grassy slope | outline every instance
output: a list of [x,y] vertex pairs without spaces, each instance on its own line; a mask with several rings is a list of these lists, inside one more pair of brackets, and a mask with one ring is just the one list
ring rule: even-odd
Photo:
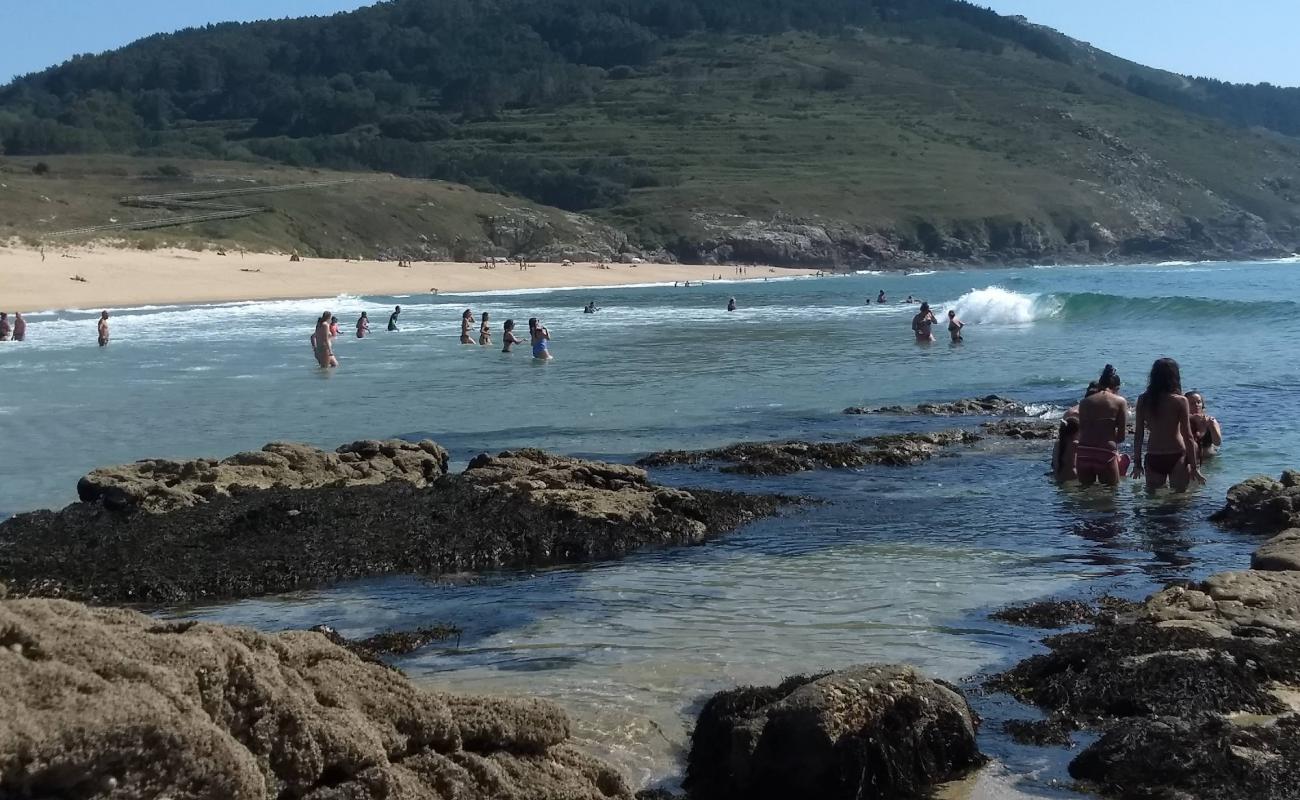
[[[30,243],[80,242],[91,236],[51,239],[51,231],[168,216],[169,211],[123,207],[116,200],[122,196],[264,185],[269,186],[354,178],[356,183],[224,200],[233,204],[270,206],[274,211],[238,220],[216,221],[173,228],[98,234],[94,238],[121,238],[132,246],[240,247],[338,257],[410,256],[434,259],[475,260],[485,254],[509,255],[521,249],[543,250],[554,240],[607,255],[617,248],[619,236],[604,226],[577,215],[445,182],[413,180],[369,173],[343,173],[234,162],[213,162],[104,156],[0,158],[0,240],[16,236]],[[189,173],[182,177],[162,177],[157,168],[177,165]],[[45,161],[52,170],[45,176],[33,175],[32,166]]]

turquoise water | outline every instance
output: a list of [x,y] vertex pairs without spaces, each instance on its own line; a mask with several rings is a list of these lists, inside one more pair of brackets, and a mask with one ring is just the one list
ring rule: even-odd
[[[329,446],[362,437],[429,436],[464,461],[478,452],[525,445],[627,462],[650,450],[791,437],[817,439],[950,425],[951,421],[840,415],[845,406],[944,400],[996,392],[1059,411],[1109,362],[1117,365],[1130,398],[1140,391],[1152,359],[1169,354],[1181,360],[1186,388],[1200,388],[1225,427],[1226,453],[1208,468],[1209,485],[1185,497],[1144,498],[1138,491],[1063,493],[1043,479],[1045,447],[999,444],[905,469],[873,468],[758,480],[674,470],[655,474],[663,482],[800,493],[831,501],[760,523],[710,546],[644,554],[619,563],[496,576],[472,586],[399,577],[179,613],[276,629],[328,622],[351,634],[451,620],[466,629],[459,648],[424,650],[399,664],[428,685],[474,691],[531,693],[557,699],[574,713],[579,738],[619,763],[634,781],[652,783],[674,772],[692,713],[709,690],[868,661],[907,661],[955,681],[1003,665],[1032,649],[1034,635],[988,622],[986,611],[1006,602],[1107,590],[1138,596],[1163,582],[1243,565],[1255,542],[1205,523],[1231,482],[1296,465],[1297,310],[1300,264],[1272,263],[1023,269],[781,280],[743,284],[509,293],[453,297],[379,297],[123,310],[114,314],[113,345],[95,348],[93,311],[29,315],[29,343],[0,345],[0,514],[70,502],[77,477],[94,466],[154,456],[224,455],[282,438]],[[500,321],[540,316],[553,332],[554,364],[457,344],[459,313],[467,307]],[[965,345],[915,345],[908,329],[912,307],[864,305],[882,287],[896,301],[912,294],[967,321]],[[329,307],[349,329],[359,310],[369,310],[376,332],[368,340],[339,339],[340,370],[327,374],[315,369],[307,343],[314,317]],[[1060,759],[1006,743],[990,723],[985,744],[1025,792],[1051,795]],[[402,332],[383,332],[388,308],[404,305]],[[980,699],[990,720],[1013,712]],[[604,307],[596,316],[580,313],[588,299]],[[741,310],[722,311],[730,295]]]

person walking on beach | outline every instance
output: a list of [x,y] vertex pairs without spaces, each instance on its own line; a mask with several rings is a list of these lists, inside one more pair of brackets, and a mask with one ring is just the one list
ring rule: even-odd
[[936,318],[927,303],[922,303],[919,311],[913,318],[911,326],[917,342],[934,342],[934,337],[930,327],[937,322]]
[[109,329],[109,312],[105,310],[101,314],[98,324],[98,344],[101,348],[107,346],[110,334]]
[[11,332],[11,328],[7,313],[3,312],[0,312],[0,341],[5,341],[9,340]]
[[1128,470],[1117,447],[1127,436],[1128,414],[1127,400],[1117,393],[1121,385],[1120,377],[1112,365],[1106,364],[1096,384],[1098,391],[1087,396],[1079,405],[1079,433],[1076,451],[1076,468],[1079,481],[1085,487],[1098,482],[1108,486],[1117,486],[1120,478]]
[[395,307],[394,311],[390,316],[388,323],[387,330],[391,332],[399,330],[397,323],[401,310],[400,305]]
[[547,361],[552,359],[549,349],[549,331],[543,326],[537,318],[530,318],[529,325],[531,341],[533,359]]
[[[1205,479],[1199,468],[1197,441],[1191,427],[1189,401],[1182,393],[1179,363],[1169,357],[1155,360],[1150,373],[1148,388],[1137,401],[1133,476],[1136,481],[1145,475],[1147,491],[1159,489],[1167,483],[1177,492],[1185,491],[1193,480],[1204,483]],[[1150,434],[1149,450],[1143,459],[1143,451],[1148,433]]]
[[948,315],[948,328],[952,343],[959,343],[963,341],[962,329],[964,328],[964,323],[957,318],[955,310],[949,310]]
[[25,340],[26,322],[21,313],[22,312],[15,312],[15,318],[13,323],[12,340],[16,342],[21,342]]
[[368,334],[370,329],[367,312],[363,311],[358,319],[356,323],[356,337],[359,339],[364,338]]
[[488,346],[492,345],[491,329],[489,322],[489,312],[484,311],[481,315],[481,322],[478,342],[480,346]]
[[471,309],[467,309],[463,312],[461,322],[460,343],[463,345],[470,345],[474,343],[471,333],[474,323],[474,316]]
[[524,343],[524,340],[518,337],[514,333],[515,323],[513,319],[509,319],[504,323],[503,330],[503,340],[504,344],[502,353],[512,353],[512,345]]
[[[1218,450],[1222,445],[1222,430],[1220,424],[1216,418],[1207,414],[1203,395],[1196,390],[1185,394],[1189,404],[1190,419],[1192,431],[1198,446],[1198,458],[1201,463],[1217,454]],[[14,339],[18,340],[16,325]]]
[[315,330],[311,337],[311,343],[316,360],[321,368],[332,368],[338,366],[337,360],[332,351],[330,325],[333,315],[328,311],[323,313],[316,323]]

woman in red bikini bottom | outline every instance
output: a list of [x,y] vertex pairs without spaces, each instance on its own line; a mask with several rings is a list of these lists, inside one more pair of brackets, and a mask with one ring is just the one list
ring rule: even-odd
[[1120,378],[1112,365],[1107,364],[1096,384],[1099,391],[1089,394],[1079,405],[1079,431],[1075,462],[1078,479],[1084,487],[1099,482],[1108,486],[1117,486],[1122,474],[1127,471],[1127,464],[1122,464],[1118,446],[1127,435],[1128,409],[1127,402],[1118,392],[1121,385]]
[[[1167,483],[1176,491],[1185,491],[1193,480],[1204,483],[1205,479],[1199,470],[1197,442],[1192,433],[1188,401],[1182,392],[1179,366],[1173,359],[1161,358],[1153,364],[1147,390],[1140,397],[1137,404],[1133,478],[1138,480],[1145,474],[1147,490],[1154,491]],[[1143,461],[1143,448],[1149,432],[1149,449]]]

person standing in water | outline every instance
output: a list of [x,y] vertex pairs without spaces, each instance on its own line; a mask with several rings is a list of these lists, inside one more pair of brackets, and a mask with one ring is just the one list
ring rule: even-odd
[[22,312],[15,312],[15,318],[13,323],[12,340],[16,342],[21,342],[25,340],[26,322],[21,313]]
[[401,310],[400,305],[397,305],[388,322],[387,330],[391,332],[399,330],[397,323]]
[[733,312],[737,310],[736,298],[730,297],[727,306],[727,312]]
[[491,329],[489,322],[489,312],[484,311],[481,315],[481,322],[478,342],[480,346],[488,346],[492,345]]
[[918,313],[913,317],[912,326],[915,336],[917,342],[934,342],[934,337],[931,330],[931,325],[938,323],[928,304],[923,302]]
[[0,341],[5,341],[9,340],[11,332],[11,326],[6,312],[0,312]]
[[883,304],[887,302],[886,295],[884,290],[880,290],[876,299],[877,304]]
[[551,360],[552,356],[549,352],[549,332],[540,322],[537,318],[530,318],[529,325],[533,358],[537,360]]
[[511,353],[513,345],[524,343],[524,340],[518,337],[514,333],[515,323],[513,319],[509,319],[504,323],[503,330],[503,339],[504,345],[502,353]]
[[[1170,358],[1161,358],[1154,362],[1150,374],[1148,388],[1137,400],[1133,479],[1145,478],[1148,491],[1159,489],[1167,483],[1177,492],[1185,491],[1193,480],[1204,483],[1205,479],[1199,469],[1197,441],[1191,429],[1189,400],[1182,394],[1180,368],[1176,361]],[[1149,449],[1143,459],[1143,452],[1148,432],[1150,436]]]
[[474,323],[474,316],[472,310],[467,309],[463,312],[461,321],[460,342],[463,345],[470,345],[474,343],[471,333]]
[[327,311],[317,321],[314,332],[310,340],[316,360],[321,368],[328,368],[337,367],[337,360],[332,351],[330,325],[333,315]]
[[368,335],[370,329],[367,312],[363,311],[358,319],[356,323],[356,335],[358,339],[361,339]]
[[[1198,456],[1201,463],[1217,454],[1218,450],[1222,445],[1222,429],[1217,419],[1207,414],[1203,396],[1200,392],[1194,391],[1186,394],[1189,405],[1191,427],[1198,446]],[[18,340],[16,325],[14,339]]]
[[336,316],[331,315],[329,322],[329,334],[331,339],[336,338],[340,332],[340,327],[339,322]]
[[107,346],[110,337],[109,326],[109,311],[103,311],[98,322],[98,344],[101,348]]
[[1096,384],[1098,391],[1087,396],[1079,405],[1079,433],[1076,451],[1076,468],[1079,481],[1085,487],[1098,482],[1110,486],[1117,486],[1120,478],[1127,470],[1117,447],[1127,436],[1128,414],[1127,400],[1117,393],[1122,383],[1113,365],[1107,364]]

